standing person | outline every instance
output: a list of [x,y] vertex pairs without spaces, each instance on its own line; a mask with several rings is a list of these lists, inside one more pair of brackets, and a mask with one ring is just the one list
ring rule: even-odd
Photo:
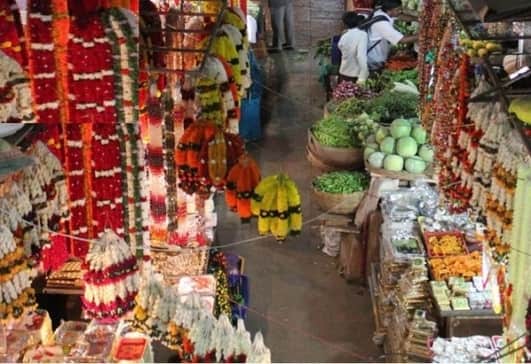
[[362,84],[366,81],[369,75],[367,56],[368,34],[364,31],[356,27],[366,19],[355,12],[346,12],[343,16],[342,20],[347,30],[341,37],[338,43],[338,48],[340,49],[342,57],[339,72],[339,82],[346,81]]
[[418,35],[406,36],[394,28],[394,18],[401,14],[401,0],[380,0],[377,4],[374,12],[369,22],[372,22],[368,29],[369,39],[368,52],[367,56],[370,71],[380,71],[384,66],[387,61],[391,49],[391,45],[396,45],[400,43],[413,43],[418,39]]
[[271,15],[271,19],[273,31],[273,38],[272,45],[269,50],[270,53],[279,53],[282,49],[289,50],[294,50],[294,23],[293,0],[269,0],[269,4]]

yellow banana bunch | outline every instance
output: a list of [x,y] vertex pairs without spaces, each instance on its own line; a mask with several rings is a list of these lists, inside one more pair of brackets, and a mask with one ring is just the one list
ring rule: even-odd
[[295,234],[300,232],[302,228],[302,219],[300,195],[294,182],[287,176],[282,174],[265,177],[256,188],[251,203],[251,211],[253,215],[258,216],[258,230],[261,235],[270,233],[279,241],[283,241],[290,233]]

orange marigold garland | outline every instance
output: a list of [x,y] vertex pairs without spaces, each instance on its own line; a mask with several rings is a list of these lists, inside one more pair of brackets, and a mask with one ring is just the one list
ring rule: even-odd
[[228,207],[233,211],[237,212],[243,222],[247,222],[252,218],[251,205],[251,200],[255,189],[259,183],[261,178],[260,171],[258,165],[248,154],[244,154],[238,161],[236,165],[232,167],[228,174],[225,195],[225,199]]

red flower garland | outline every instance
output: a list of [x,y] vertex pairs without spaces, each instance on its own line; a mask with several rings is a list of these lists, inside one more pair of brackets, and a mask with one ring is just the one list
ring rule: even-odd
[[114,78],[112,48],[99,15],[95,13],[83,17],[79,19],[73,19],[71,23],[70,36],[68,47],[68,61],[71,67],[69,75],[70,113],[71,121],[77,123],[87,122],[110,123],[115,123],[117,119],[117,112],[115,106]]
[[106,229],[111,229],[117,232],[119,236],[124,236],[124,222],[122,192],[122,181],[121,166],[120,143],[115,125],[104,124],[98,123],[93,125],[92,149],[91,153],[92,159],[92,186],[94,235],[97,236]]
[[38,120],[44,123],[58,123],[60,120],[59,101],[57,91],[57,85],[56,62],[54,52],[55,48],[52,27],[52,5],[51,0],[30,0],[28,6],[28,26],[29,42],[30,70],[32,85]]
[[0,0],[0,33],[2,36],[0,40],[0,51],[4,52],[6,55],[16,60],[24,69],[27,64],[27,56],[24,44],[24,35],[20,19],[20,15],[15,0]]

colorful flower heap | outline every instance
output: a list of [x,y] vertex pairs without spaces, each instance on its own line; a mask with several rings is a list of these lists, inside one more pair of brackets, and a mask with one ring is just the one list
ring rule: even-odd
[[281,174],[265,177],[255,189],[251,203],[251,210],[254,216],[258,216],[258,230],[261,235],[270,233],[279,241],[284,241],[289,234],[299,234],[302,228],[302,215],[300,194],[295,183],[287,175]]
[[119,237],[113,232],[107,230],[100,240],[92,242],[85,260],[85,266],[86,272],[84,276],[85,290],[82,300],[86,314],[90,317],[98,319],[115,319],[122,316],[134,307],[134,300],[139,288],[139,277],[136,257],[132,253],[131,249],[124,240]]
[[33,309],[36,305],[35,292],[31,287],[32,273],[24,253],[24,249],[17,246],[15,238],[8,227],[4,225],[0,225],[0,323],[6,320],[20,318],[25,312]]

